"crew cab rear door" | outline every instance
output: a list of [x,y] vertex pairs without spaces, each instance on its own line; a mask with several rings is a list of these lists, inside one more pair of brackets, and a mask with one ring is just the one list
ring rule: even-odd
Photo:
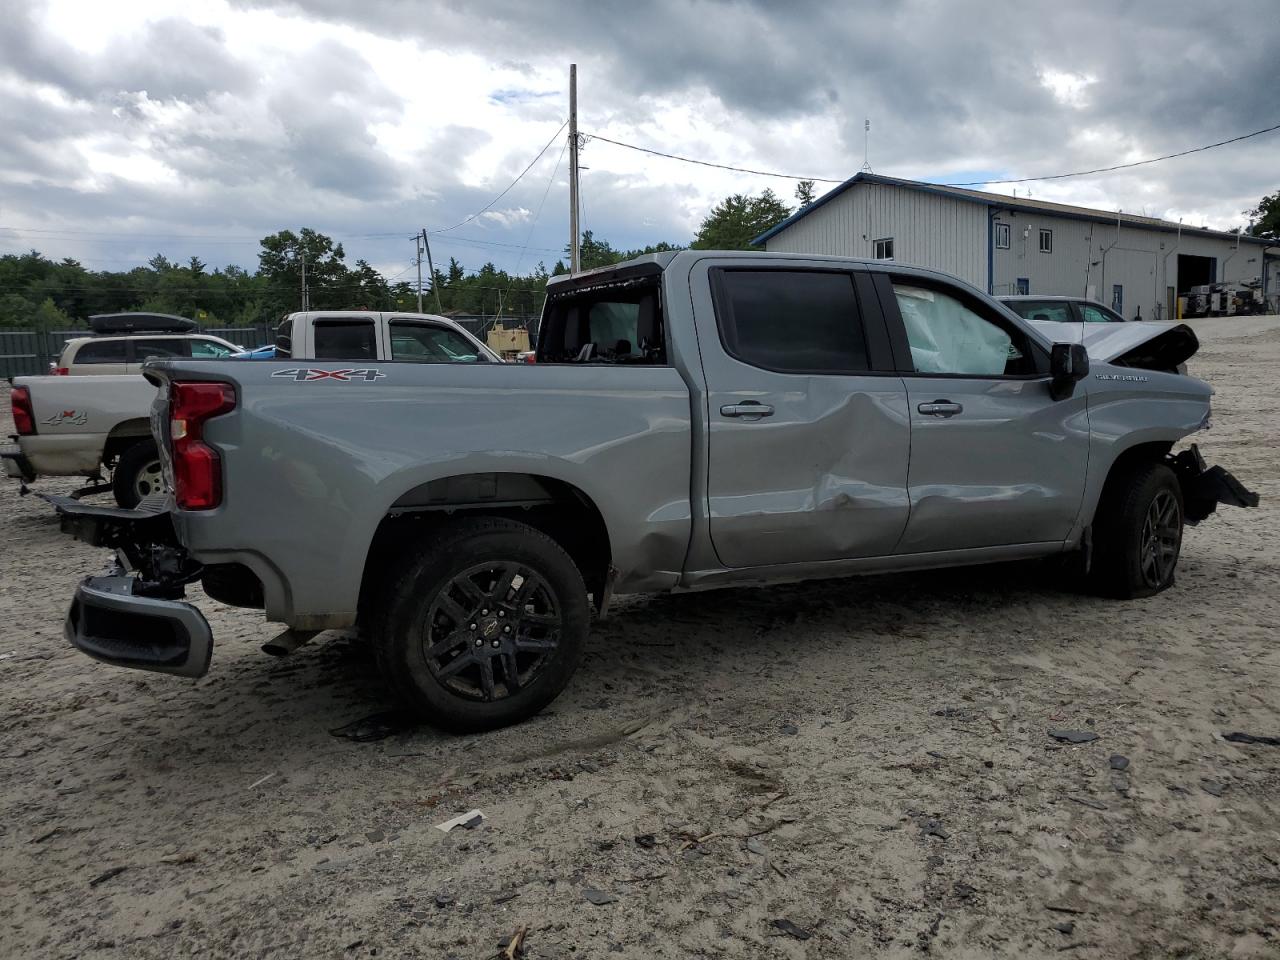
[[[891,553],[907,522],[909,504],[906,487],[909,450],[909,425],[904,384],[893,368],[886,332],[865,271],[823,261],[703,261],[695,265],[690,277],[698,341],[706,383],[708,429],[707,488],[711,538],[719,559],[730,568],[868,557]],[[862,298],[874,298],[865,310]]]
[[1059,400],[1051,398],[1047,350],[999,309],[970,290],[929,275],[877,270],[873,278],[906,388],[911,420],[910,518],[897,553],[914,553],[1065,541],[1080,511],[1089,454],[1089,427],[1086,403],[1087,380],[1077,385],[1073,396]]

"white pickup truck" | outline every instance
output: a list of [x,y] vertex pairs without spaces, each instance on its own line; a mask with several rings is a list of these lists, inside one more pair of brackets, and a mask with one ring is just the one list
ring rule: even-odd
[[[7,475],[29,484],[39,476],[84,476],[96,482],[86,491],[106,490],[103,468],[111,472],[110,488],[119,506],[129,508],[163,487],[159,455],[150,428],[150,411],[157,389],[138,374],[81,376],[37,376],[16,378],[10,397],[16,433],[11,444],[0,446],[0,456]],[[316,311],[290,314],[279,326],[275,358],[340,360],[353,366],[347,371],[325,371],[326,376],[360,377],[362,362],[406,361],[448,363],[496,363],[502,360],[456,322],[434,315],[359,311]],[[293,375],[305,380],[312,376],[312,369],[298,366]]]

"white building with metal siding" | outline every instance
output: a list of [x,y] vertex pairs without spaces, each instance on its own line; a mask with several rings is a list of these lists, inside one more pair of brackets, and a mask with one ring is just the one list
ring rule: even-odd
[[1273,311],[1280,296],[1280,243],[1138,216],[860,173],[753,241],[769,251],[822,254],[898,261],[943,270],[995,295],[1020,292],[1088,297],[1116,307],[1125,317],[1168,318],[1176,311],[1176,298],[1191,287],[1212,282],[1262,279]]

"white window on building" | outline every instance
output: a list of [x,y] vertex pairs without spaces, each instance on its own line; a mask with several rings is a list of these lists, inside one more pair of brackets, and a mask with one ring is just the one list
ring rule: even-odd
[[878,260],[890,260],[894,259],[894,239],[890,237],[878,239],[874,241],[874,258]]
[[996,249],[1010,249],[1010,239],[1011,233],[1009,224],[997,222],[994,227],[995,232],[994,237],[994,241]]
[[1039,230],[1039,250],[1043,253],[1052,253],[1053,243],[1053,233],[1051,229],[1042,229]]

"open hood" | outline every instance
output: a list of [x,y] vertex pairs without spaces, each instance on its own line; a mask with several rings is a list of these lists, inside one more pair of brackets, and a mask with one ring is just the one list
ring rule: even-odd
[[1122,366],[1158,370],[1174,370],[1198,350],[1199,342],[1193,330],[1185,324],[1149,322],[1102,323],[1088,324],[1040,322],[1036,325],[1056,342],[1075,343],[1083,342],[1092,360]]

